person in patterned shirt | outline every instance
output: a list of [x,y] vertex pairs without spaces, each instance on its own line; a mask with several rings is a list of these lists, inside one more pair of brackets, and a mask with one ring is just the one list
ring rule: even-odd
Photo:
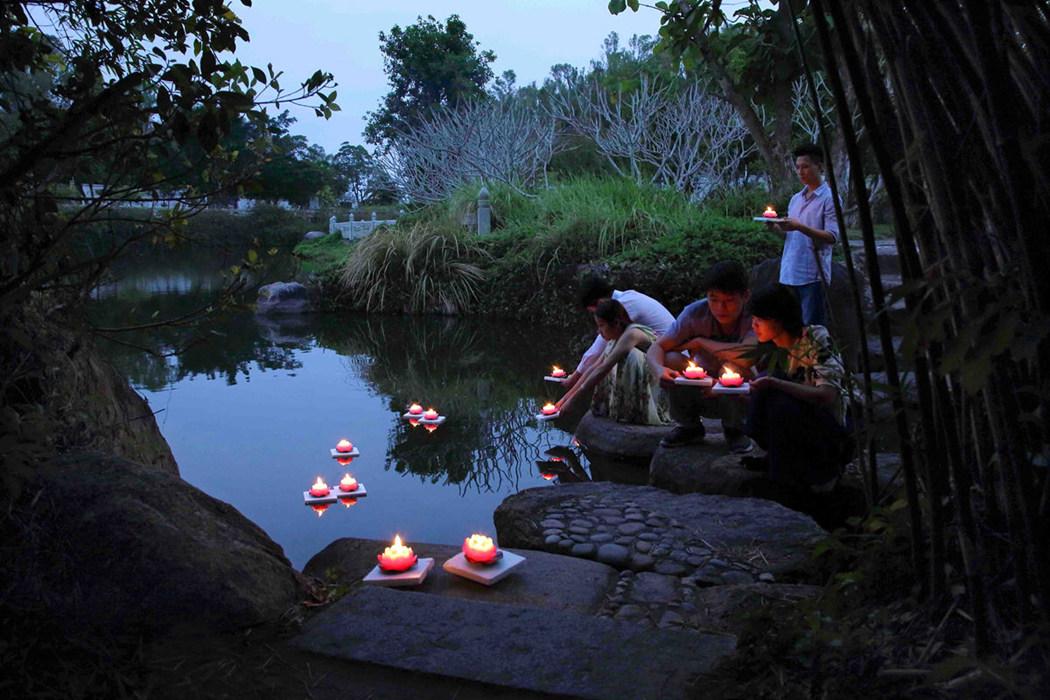
[[826,328],[818,325],[803,326],[800,302],[785,285],[775,284],[754,294],[751,303],[752,326],[759,343],[772,343],[773,351],[759,366],[764,369],[763,375],[751,382],[747,430],[756,443],[768,452],[765,467],[773,480],[804,486],[815,493],[833,489],[843,466],[849,458],[851,439],[846,423],[848,396],[844,386],[845,372],[843,363]]

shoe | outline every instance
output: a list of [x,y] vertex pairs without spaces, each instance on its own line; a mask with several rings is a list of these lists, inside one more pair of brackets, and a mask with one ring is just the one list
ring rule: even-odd
[[676,426],[665,436],[660,441],[661,446],[669,448],[674,448],[691,444],[699,443],[704,439],[706,432],[705,428],[702,426]]
[[732,453],[741,455],[750,453],[754,448],[754,444],[748,436],[741,432],[727,430],[725,433],[726,440],[729,448]]

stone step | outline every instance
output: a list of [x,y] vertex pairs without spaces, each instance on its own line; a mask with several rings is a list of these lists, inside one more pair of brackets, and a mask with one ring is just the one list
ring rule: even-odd
[[[885,370],[885,359],[881,342],[876,329],[876,333],[870,333],[867,337],[867,342],[869,357],[872,371],[880,372]],[[900,336],[893,336],[892,341],[893,347],[899,358],[899,353],[903,338]]]
[[658,488],[602,482],[592,482],[548,488],[530,488],[504,499],[493,515],[501,546],[541,550],[594,559],[620,569],[720,579],[723,584],[757,581],[763,573],[797,573],[808,560],[814,543],[826,534],[812,518],[766,499],[697,494],[675,495]]
[[687,698],[691,680],[710,671],[736,649],[734,636],[673,629],[651,629],[627,622],[572,613],[441,597],[413,591],[365,587],[346,596],[308,622],[292,644],[307,651],[359,663],[365,663],[524,690],[597,700]]
[[[881,275],[894,274],[900,275],[901,269],[896,242],[889,240],[881,240],[876,242],[876,251]],[[856,264],[867,272],[862,241],[850,241],[856,257]]]

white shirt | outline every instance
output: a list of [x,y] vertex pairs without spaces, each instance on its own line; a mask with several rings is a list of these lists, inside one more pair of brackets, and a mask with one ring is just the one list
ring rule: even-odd
[[[821,281],[821,270],[827,282],[831,282],[832,244],[819,243],[799,231],[788,231],[785,235],[785,240],[781,263],[779,280],[782,284],[799,286]],[[791,198],[788,210],[788,216],[796,218],[811,228],[827,231],[837,240],[839,233],[831,190],[828,183],[824,182],[811,192],[805,187]],[[820,268],[816,267],[819,255]]]
[[[632,290],[614,290],[611,297],[623,305],[632,322],[650,327],[658,337],[665,335],[675,321],[674,316],[658,301],[642,293]],[[585,371],[598,361],[607,341],[599,335],[581,358],[574,372],[581,373]]]

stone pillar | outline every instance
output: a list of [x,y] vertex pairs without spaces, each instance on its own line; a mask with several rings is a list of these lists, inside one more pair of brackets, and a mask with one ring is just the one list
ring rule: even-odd
[[333,233],[337,230],[336,225],[336,218],[334,215],[329,218],[329,234]]
[[489,191],[483,186],[479,192],[477,203],[477,234],[484,235],[491,233],[491,212]]

